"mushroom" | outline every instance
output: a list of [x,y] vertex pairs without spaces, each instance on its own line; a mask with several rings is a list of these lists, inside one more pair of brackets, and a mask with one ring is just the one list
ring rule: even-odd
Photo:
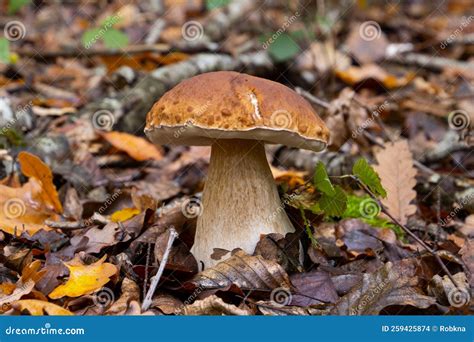
[[211,146],[211,158],[202,198],[202,212],[198,218],[194,245],[191,251],[198,261],[202,261],[207,268],[218,263],[211,256],[215,248],[230,250],[240,248],[249,254],[253,253],[261,234],[294,232],[294,228],[283,208],[265,153],[264,144],[284,144],[291,147],[320,151],[326,147],[330,132],[308,102],[295,92],[281,84],[268,80],[235,72],[220,71],[202,74],[185,80],[163,95],[154,105],[148,114],[145,132],[151,141],[157,144]]

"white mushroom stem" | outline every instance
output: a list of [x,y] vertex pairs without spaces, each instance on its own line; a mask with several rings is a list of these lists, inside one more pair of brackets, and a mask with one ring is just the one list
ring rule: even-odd
[[236,248],[240,248],[249,254],[253,253],[261,234],[279,233],[284,235],[295,230],[287,216],[278,194],[277,188],[267,161],[263,142],[251,140],[219,140],[212,145],[212,149],[209,169],[202,200],[203,210],[198,219],[195,241],[191,251],[198,261],[202,261],[207,269],[222,260],[215,260],[210,257],[216,247],[231,251]]

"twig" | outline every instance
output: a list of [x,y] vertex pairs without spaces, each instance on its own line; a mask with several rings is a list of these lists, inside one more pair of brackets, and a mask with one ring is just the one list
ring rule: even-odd
[[145,272],[143,290],[143,295],[145,299],[147,292],[148,279],[149,271],[148,273],[149,265],[151,250],[151,243],[148,242],[147,245],[147,249],[145,265]]
[[97,55],[104,56],[112,56],[130,54],[134,54],[150,52],[159,53],[168,53],[174,51],[173,47],[167,44],[155,44],[151,45],[136,45],[128,46],[118,49],[108,49],[104,48],[90,49],[86,49],[76,48],[68,50],[44,51],[39,54],[36,50],[24,49],[19,49],[15,51],[21,56],[37,59],[44,59],[60,57],[97,56]]
[[296,87],[295,90],[296,92],[306,98],[311,102],[322,107],[326,109],[328,109],[330,108],[330,104],[327,102],[316,97],[307,91],[299,87]]
[[440,71],[447,67],[459,69],[464,69],[468,70],[474,68],[474,63],[470,62],[459,61],[447,58],[441,57],[432,56],[423,54],[410,52],[412,53],[400,54],[393,56],[388,56],[387,60],[391,62],[400,64],[405,65],[414,65],[419,67],[436,71]]
[[68,230],[83,229],[88,227],[87,222],[86,222],[82,220],[78,221],[66,222],[60,222],[54,221],[47,219],[44,223],[48,226],[55,229],[66,229]]
[[454,285],[458,288],[460,287],[437,253],[407,227],[404,225],[389,212],[388,210],[371,190],[363,183],[359,179],[359,178],[353,175],[348,175],[351,179],[355,180],[358,184],[380,207],[382,212],[387,216],[397,225],[401,228],[433,256],[444,271],[448,276]]
[[178,235],[178,234],[174,227],[170,227],[169,230],[170,234],[164,254],[158,270],[156,275],[154,276],[151,284],[147,294],[144,299],[142,306],[142,311],[147,311],[150,306],[152,302],[152,298],[163,272],[167,262],[171,248],[175,239]]

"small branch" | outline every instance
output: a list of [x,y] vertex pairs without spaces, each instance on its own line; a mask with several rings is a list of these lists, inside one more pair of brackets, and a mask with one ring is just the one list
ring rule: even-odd
[[148,310],[152,302],[152,298],[162,275],[165,267],[174,241],[178,235],[178,234],[174,227],[170,227],[169,230],[170,234],[164,254],[158,270],[156,275],[154,276],[146,297],[144,299],[142,306],[142,312]]
[[457,288],[460,288],[456,281],[441,259],[437,253],[422,240],[412,232],[409,228],[404,225],[390,213],[387,209],[372,191],[355,176],[353,175],[349,175],[350,178],[356,181],[361,188],[378,204],[382,212],[387,216],[397,225],[401,228],[417,242],[434,257],[443,270],[448,276],[453,283]]
[[391,62],[400,64],[405,65],[412,65],[427,69],[436,71],[440,71],[447,67],[452,68],[470,70],[474,68],[474,63],[455,60],[447,58],[427,55],[418,53],[414,53],[410,52],[412,53],[400,54],[393,56],[388,56],[387,60]]
[[329,109],[330,105],[329,103],[316,97],[307,91],[299,87],[296,87],[295,90],[296,92],[307,99],[311,102],[326,109]]

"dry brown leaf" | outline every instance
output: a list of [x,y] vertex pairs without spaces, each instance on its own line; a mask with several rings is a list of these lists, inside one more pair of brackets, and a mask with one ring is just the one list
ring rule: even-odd
[[30,313],[30,315],[39,316],[45,315],[52,316],[60,316],[73,315],[73,313],[68,310],[61,307],[55,304],[48,302],[39,300],[30,299],[26,300],[20,300],[12,303],[12,307],[16,310],[22,312],[26,311]]
[[52,229],[44,224],[45,220],[52,217],[54,213],[46,208],[41,198],[42,187],[38,180],[32,178],[20,188],[14,188],[3,185],[0,185],[0,230],[10,234],[19,236],[22,232],[27,231],[31,236],[41,229],[48,230]]
[[140,297],[140,290],[137,284],[132,280],[128,278],[124,278],[121,288],[122,293],[118,300],[113,303],[107,310],[104,314],[113,315],[121,315],[125,313],[128,309],[131,301],[139,301]]
[[289,277],[283,268],[275,262],[267,260],[260,256],[252,256],[247,254],[243,251],[239,250],[231,257],[221,262],[216,265],[201,272],[193,278],[190,282],[197,287],[201,287],[204,290],[222,290],[230,288],[231,285],[236,285],[243,290],[253,290],[270,291],[278,287],[291,288]]
[[214,295],[213,295],[201,300],[196,300],[193,304],[184,306],[183,311],[185,315],[235,315],[242,316],[251,315],[250,309],[243,309],[239,308],[234,305],[226,303],[220,298]]
[[118,149],[127,153],[129,156],[138,161],[144,161],[152,159],[155,160],[161,160],[163,156],[161,149],[157,147],[143,138],[132,135],[127,133],[113,131],[111,132],[107,132],[101,133],[102,137],[106,140],[113,146]]
[[409,305],[421,308],[426,308],[435,303],[435,299],[422,294],[421,290],[417,287],[420,281],[416,275],[416,262],[412,259],[405,259],[395,264],[388,262],[383,266],[373,273],[367,273],[363,275],[362,282],[356,286],[346,295],[337,302],[330,313],[334,315],[377,315],[386,307],[393,305]]
[[22,172],[26,176],[38,180],[42,187],[41,198],[45,204],[49,206],[58,213],[62,213],[62,206],[55,186],[53,182],[53,176],[49,167],[36,156],[27,152],[23,151],[19,153],[18,158]]
[[382,185],[387,193],[387,197],[382,199],[382,203],[386,206],[391,214],[403,224],[406,224],[408,216],[412,215],[416,212],[417,207],[411,203],[416,197],[416,192],[414,188],[416,184],[416,175],[417,171],[413,165],[413,158],[406,140],[399,140],[398,142],[386,144],[384,149],[375,154],[378,165],[373,166],[380,176]]
[[94,263],[86,266],[79,257],[78,255],[71,261],[64,263],[70,272],[69,278],[65,284],[59,286],[48,295],[52,299],[57,299],[65,296],[74,297],[78,297],[85,294],[89,294],[99,289],[109,281],[111,277],[117,273],[117,269],[116,266],[110,263],[104,263],[107,257],[105,254],[101,259]]

